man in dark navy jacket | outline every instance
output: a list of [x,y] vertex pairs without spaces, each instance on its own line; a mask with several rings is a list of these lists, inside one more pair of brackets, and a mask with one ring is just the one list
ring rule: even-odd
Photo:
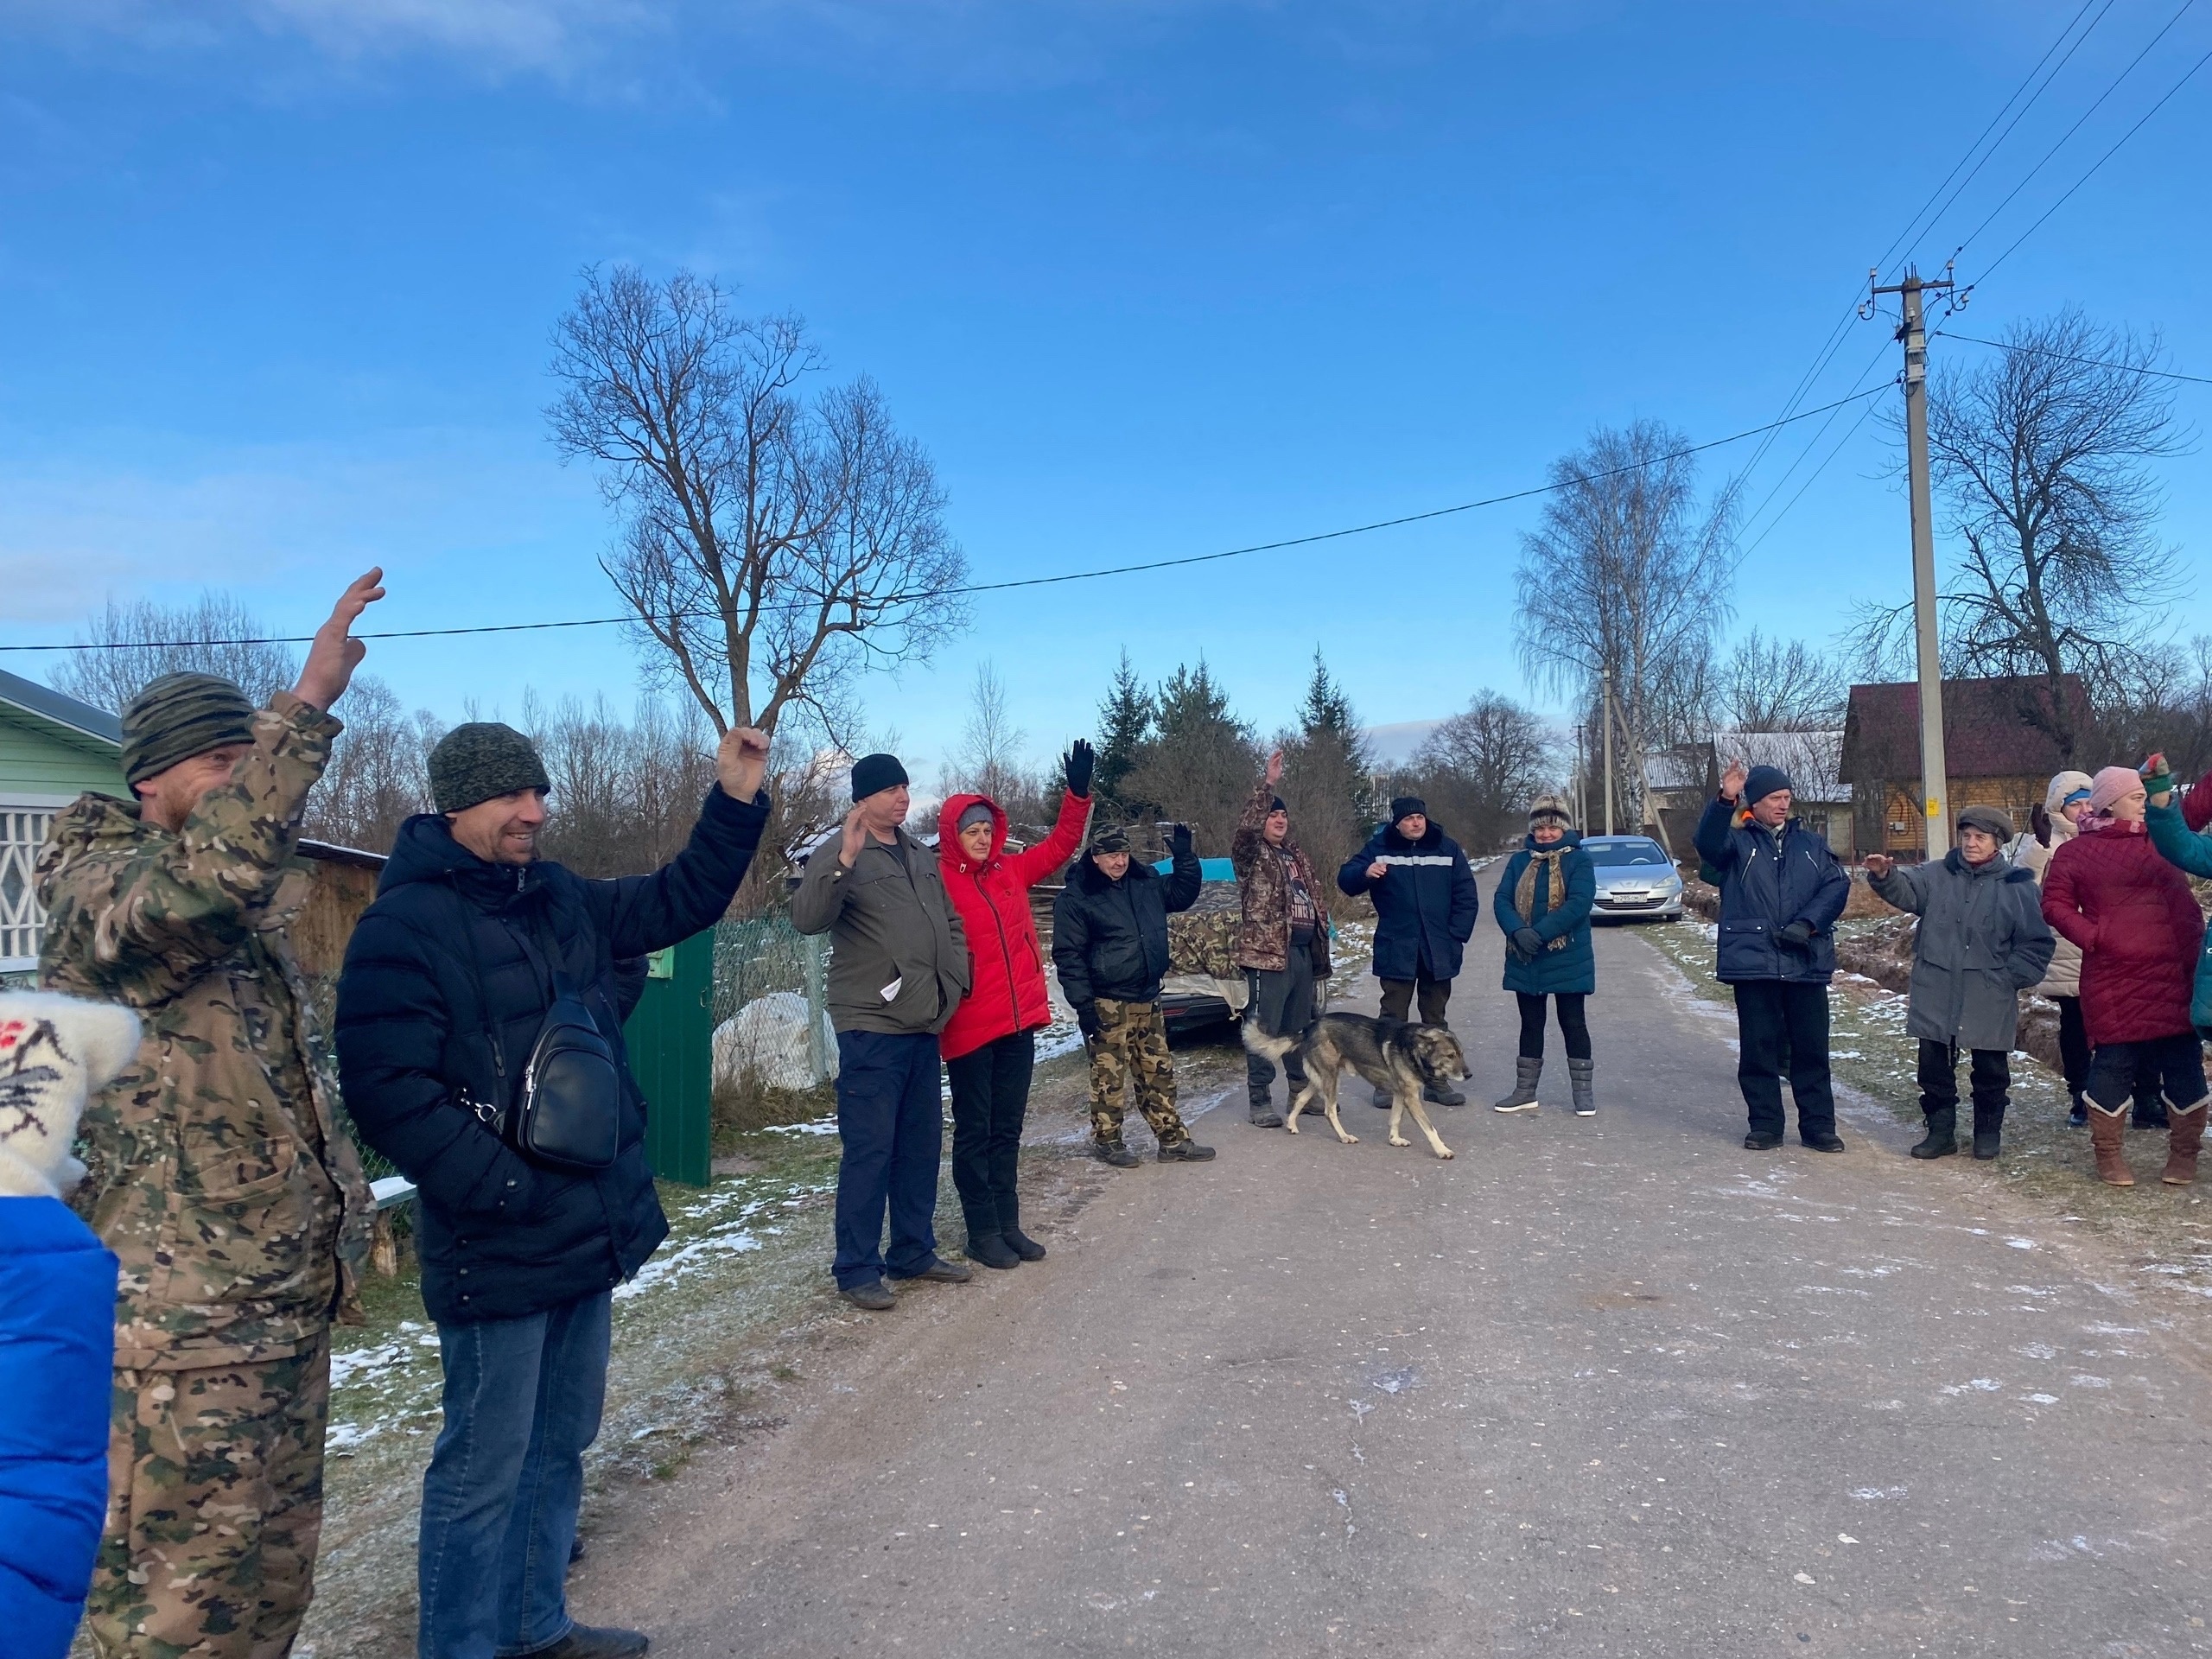
[[1834,969],[1833,928],[1849,897],[1849,880],[1822,837],[1789,816],[1793,787],[1786,772],[1770,766],[1745,768],[1739,760],[1731,761],[1716,800],[1707,804],[1694,834],[1696,849],[1716,874],[1721,892],[1717,977],[1734,990],[1739,1024],[1739,1083],[1749,1112],[1748,1150],[1768,1150],[1781,1145],[1786,1123],[1779,1087],[1785,1052],[1802,1144],[1816,1151],[1840,1152],[1830,1077],[1827,988]]
[[[1406,1020],[1417,1001],[1421,1024],[1443,1027],[1452,982],[1459,973],[1465,947],[1481,914],[1478,887],[1464,852],[1427,814],[1422,798],[1408,796],[1392,799],[1390,818],[1338,871],[1338,886],[1347,897],[1370,896],[1378,918],[1372,954],[1373,971],[1381,982],[1381,1012],[1386,1019]],[[1465,1096],[1447,1084],[1431,1084],[1425,1093],[1432,1103],[1453,1106],[1465,1104]],[[1390,1091],[1377,1086],[1375,1104],[1390,1105]]]
[[[582,1456],[597,1433],[609,1352],[612,1287],[636,1273],[668,1231],[643,1153],[645,1105],[624,1057],[616,963],[686,939],[719,920],[747,870],[767,817],[766,736],[747,728],[729,731],[717,753],[718,780],[682,854],[653,875],[587,880],[537,855],[550,784],[529,740],[504,725],[472,721],[445,736],[429,762],[435,811],[404,823],[374,901],[353,933],[339,989],[336,1034],[345,1106],[365,1139],[419,1187],[423,1300],[438,1327],[444,1373],[443,1424],[424,1483],[418,1558],[420,1659],[480,1659],[524,1652],[550,1659],[620,1659],[647,1649],[643,1634],[575,1624],[563,1591],[582,1491]],[[561,991],[580,995],[620,1062],[617,1152],[613,1166],[594,1173],[568,1173],[525,1158],[491,1125],[517,1093],[550,1004]]]

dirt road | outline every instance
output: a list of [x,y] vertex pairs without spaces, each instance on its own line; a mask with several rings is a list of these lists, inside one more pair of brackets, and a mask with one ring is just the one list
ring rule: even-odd
[[1892,1119],[1846,1109],[1847,1156],[1743,1152],[1729,1022],[1637,937],[1601,932],[1593,1017],[1605,1113],[1570,1116],[1556,1058],[1539,1116],[1505,1120],[1485,1109],[1510,1072],[1507,999],[1469,976],[1453,1014],[1474,1049],[1476,1105],[1441,1116],[1455,1161],[1383,1143],[1382,1112],[1347,1101],[1357,1146],[1249,1128],[1234,1102],[1201,1122],[1217,1162],[1127,1171],[1050,1236],[1047,1263],[912,1293],[895,1314],[856,1317],[802,1362],[783,1428],[614,1500],[573,1588],[579,1613],[646,1626],[665,1656],[1129,1654],[2171,1654],[2206,1651],[2204,1359],[2193,1303],[2131,1283],[2128,1266],[1965,1163],[1913,1166]]

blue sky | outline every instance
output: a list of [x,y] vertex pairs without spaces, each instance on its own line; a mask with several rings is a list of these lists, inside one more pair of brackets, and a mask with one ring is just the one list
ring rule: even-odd
[[[585,472],[561,467],[543,433],[549,331],[592,261],[717,275],[751,308],[804,312],[841,375],[868,372],[941,469],[954,530],[982,581],[1199,552],[1399,515],[1529,486],[1597,423],[1656,416],[1701,440],[1775,417],[1875,258],[2080,6],[1973,0],[1949,6],[1150,3],[591,3],[585,0],[0,0],[0,637],[63,639],[105,598],[227,586],[285,632],[305,630],[361,565],[388,567],[388,627],[604,615],[616,607],[594,562],[613,529]],[[1528,692],[1511,645],[1512,570],[1535,502],[1192,571],[988,598],[935,667],[867,684],[868,714],[930,764],[957,737],[976,664],[993,661],[1039,755],[1083,729],[1122,646],[1150,677],[1204,652],[1247,715],[1268,727],[1287,716],[1318,640],[1370,721],[1433,719],[1484,685]],[[2212,373],[2212,70],[2206,71],[1986,283],[1959,326],[1980,335],[2066,302],[2165,337],[2174,367]],[[1854,598],[1904,593],[1908,528],[1878,421],[1866,421],[1745,563],[1733,624],[1826,641]],[[408,700],[454,716],[468,699],[513,710],[521,690],[633,696],[639,664],[619,630],[375,648],[370,662]],[[1920,251],[1934,266],[2171,16],[2177,0],[2118,0]],[[2212,13],[2189,14],[1961,260],[1972,277],[2212,44]],[[2165,465],[2169,521],[2191,589],[2151,626],[2212,632],[2212,597],[2195,578],[2212,531],[2212,494],[2199,454]],[[1886,324],[1855,322],[1812,402],[1892,372]],[[1757,504],[1820,423],[1785,433],[1746,483]],[[1749,443],[1705,458],[1709,485],[1751,460]],[[2201,429],[2207,388],[2180,387],[2180,410]]]

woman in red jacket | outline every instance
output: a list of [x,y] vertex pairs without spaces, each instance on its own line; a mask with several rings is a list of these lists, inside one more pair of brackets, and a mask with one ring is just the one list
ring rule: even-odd
[[2207,1090],[2199,1042],[2191,1023],[2191,992],[2204,931],[2203,917],[2183,874],[2159,855],[2145,831],[2145,791],[2142,778],[2131,768],[2113,766],[2096,773],[2081,832],[2055,852],[2046,869],[2041,908],[2050,926],[2081,948],[2080,1004],[2093,1055],[2087,1092],[2092,1141],[2100,1179],[2120,1187],[2134,1185],[2125,1155],[2126,1111],[2139,1077],[2158,1081],[2167,1104],[2173,1146],[2194,1148],[2204,1126]]
[[1006,856],[1007,818],[987,795],[954,794],[941,807],[938,856],[944,884],[962,920],[973,963],[971,987],[939,1038],[951,1089],[954,1128],[951,1171],[968,1228],[967,1256],[994,1268],[1010,1268],[1046,1255],[1020,1227],[1016,1181],[1019,1147],[1034,1060],[1034,1033],[1052,1018],[1045,969],[1027,890],[1065,866],[1080,844],[1088,816],[1093,754],[1090,743],[1077,741],[1064,761],[1067,789],[1053,832],[1027,851]]

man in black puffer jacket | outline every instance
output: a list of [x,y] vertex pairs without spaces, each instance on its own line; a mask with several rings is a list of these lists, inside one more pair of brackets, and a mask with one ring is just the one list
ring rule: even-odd
[[1197,900],[1204,878],[1188,826],[1177,824],[1172,839],[1173,875],[1163,880],[1152,867],[1132,861],[1126,831],[1113,826],[1098,830],[1054,904],[1053,956],[1063,990],[1077,1017],[1090,1062],[1093,1155],[1120,1168],[1139,1161],[1122,1142],[1125,1085],[1134,1085],[1140,1109],[1158,1140],[1160,1161],[1203,1161],[1214,1152],[1193,1142],[1176,1109],[1174,1079],[1159,1000],[1169,964],[1168,914],[1186,910]]
[[[1380,1007],[1384,1018],[1405,1020],[1417,1001],[1422,1025],[1447,1027],[1446,1010],[1465,949],[1481,912],[1478,887],[1462,849],[1427,817],[1424,800],[1409,795],[1391,801],[1389,819],[1342,866],[1336,880],[1346,897],[1370,896],[1377,917],[1371,965],[1381,983]],[[1464,1105],[1465,1096],[1444,1083],[1427,1086],[1426,1099],[1448,1106]],[[1390,1091],[1378,1085],[1374,1098],[1377,1107],[1391,1104]]]
[[[609,1352],[612,1287],[635,1274],[668,1232],[643,1153],[646,1106],[626,1065],[615,963],[677,943],[719,919],[748,867],[767,817],[766,737],[748,728],[728,733],[717,755],[718,779],[683,852],[655,874],[592,881],[536,856],[549,781],[529,740],[504,725],[473,721],[447,734],[429,762],[436,811],[405,822],[372,905],[353,932],[339,988],[336,1034],[344,1105],[365,1139],[419,1188],[423,1301],[438,1327],[444,1373],[443,1424],[424,1483],[418,1554],[420,1659],[479,1659],[524,1651],[550,1659],[617,1659],[646,1650],[642,1634],[579,1626],[568,1615],[563,1587],[582,1491],[582,1456],[597,1433]],[[515,1097],[556,991],[579,995],[618,1058],[618,1148],[613,1166],[594,1173],[564,1173],[512,1148],[491,1123]]]

